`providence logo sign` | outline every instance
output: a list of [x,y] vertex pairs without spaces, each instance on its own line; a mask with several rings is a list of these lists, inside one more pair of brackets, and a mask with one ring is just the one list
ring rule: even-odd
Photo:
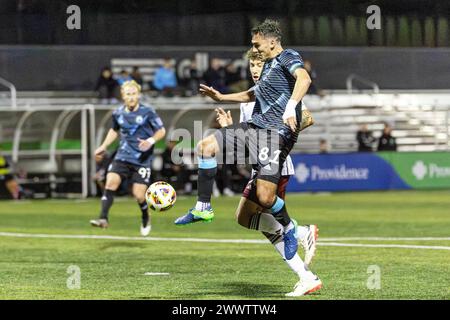
[[336,165],[331,168],[323,168],[316,165],[313,165],[310,167],[303,163],[299,163],[296,168],[296,177],[299,183],[305,183],[309,178],[311,182],[312,181],[326,181],[335,180],[339,181],[352,180],[368,180],[370,172],[368,168],[362,168],[348,167],[344,164]]
[[421,181],[426,178],[431,179],[450,178],[450,167],[446,167],[440,166],[435,163],[430,163],[426,164],[421,160],[415,162],[415,163],[412,167],[412,173],[417,180]]

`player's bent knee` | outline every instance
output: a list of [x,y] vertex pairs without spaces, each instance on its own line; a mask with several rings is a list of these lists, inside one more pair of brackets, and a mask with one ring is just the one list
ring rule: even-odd
[[141,194],[138,195],[134,194],[134,197],[138,203],[144,203],[142,202],[146,201],[145,196]]
[[116,191],[119,187],[121,183],[121,179],[119,175],[115,173],[108,173],[107,178],[106,185],[105,183],[105,188],[109,190]]
[[209,151],[210,151],[209,142],[207,139],[203,139],[205,140],[201,140],[198,145],[198,154],[207,157],[211,155]]
[[133,190],[133,196],[137,201],[142,202],[144,199],[145,201],[145,193],[140,191],[141,190]]
[[197,143],[197,151],[198,155],[202,155],[203,153],[203,140],[201,140],[201,141]]
[[247,199],[242,198],[240,203],[235,213],[237,222],[242,226],[246,228],[250,228],[250,223],[253,216],[254,215],[262,210],[264,208],[262,208],[254,202]]
[[244,213],[246,212],[238,211],[240,212],[236,212],[236,219],[239,225],[240,225],[246,228],[249,228],[250,224],[250,216],[246,214]]
[[115,183],[108,183],[105,185],[105,189],[113,191],[116,191],[118,188],[120,184],[119,182],[119,184]]
[[198,154],[203,156],[206,157],[210,157],[214,155],[218,150],[217,142],[214,136],[212,135],[202,140],[198,143],[197,148]]
[[268,190],[263,190],[261,191],[257,191],[257,195],[258,201],[263,207],[268,208],[272,207],[272,206],[276,199],[276,195]]
[[235,218],[239,225],[240,224],[242,226],[247,227],[246,222],[244,219],[243,210],[243,208],[244,204],[242,200],[241,201],[238,206],[235,213]]
[[265,208],[271,208],[275,201],[277,196],[277,185],[271,182],[263,180],[258,179],[256,183],[256,196],[259,203],[259,204]]
[[105,191],[107,191],[118,192],[116,191],[120,188],[117,187],[105,186]]
[[139,184],[134,184],[133,187],[132,191],[133,197],[140,203],[144,203],[142,202],[146,201],[145,195],[148,188],[147,185]]

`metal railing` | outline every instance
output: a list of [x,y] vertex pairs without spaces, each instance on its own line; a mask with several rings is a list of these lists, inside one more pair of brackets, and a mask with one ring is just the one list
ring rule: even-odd
[[[95,184],[93,180],[89,178],[95,175],[96,165],[93,155],[95,146],[94,140],[95,134],[95,114],[93,105],[71,105],[67,106],[48,106],[18,107],[13,110],[10,109],[0,108],[0,113],[15,112],[21,112],[20,118],[15,126],[11,152],[3,151],[4,154],[11,154],[13,165],[18,166],[20,156],[34,155],[40,157],[42,162],[48,163],[52,167],[57,167],[57,155],[61,155],[65,154],[73,156],[79,156],[81,163],[81,197],[86,198],[87,196],[95,194]],[[52,127],[49,148],[45,150],[20,150],[20,146],[27,121],[35,114],[41,112],[59,112],[55,122],[48,125]],[[81,113],[79,137],[81,141],[81,149],[69,150],[57,151],[58,138],[64,138],[69,126],[75,115]],[[49,172],[49,180],[54,179],[54,172]]]
[[366,85],[370,86],[373,90],[375,94],[378,94],[379,92],[379,86],[374,82],[355,74],[351,74],[347,77],[346,82],[346,86],[348,94],[352,94],[353,92],[353,80],[356,80]]
[[[350,97],[343,94],[330,95],[323,98],[307,96],[304,102],[315,118],[316,124],[303,133],[299,144],[295,147],[294,152],[318,152],[318,142],[320,138],[325,138],[330,146],[330,152],[344,152],[353,151],[355,146],[354,135],[360,123],[370,123],[377,131],[381,130],[381,123],[385,118],[405,122],[404,118],[417,120],[417,124],[407,128],[393,129],[406,133],[421,133],[422,129],[432,126],[432,134],[439,134],[439,138],[431,136],[428,131],[412,138],[422,139],[426,145],[434,150],[450,150],[450,106],[448,102],[450,94],[417,94],[413,96],[401,96],[382,93],[378,95],[386,105],[394,105],[392,109],[381,109],[381,113],[373,113],[377,106],[368,104],[364,110],[360,107],[374,96],[364,94],[354,94]],[[100,144],[108,128],[112,110],[116,109],[118,105],[55,105],[26,107],[21,105],[14,109],[0,108],[1,119],[8,119],[3,113],[18,114],[10,127],[13,134],[11,151],[3,151],[12,156],[13,164],[17,164],[35,154],[46,164],[60,165],[58,156],[62,155],[74,158],[80,163],[81,187],[80,196],[85,197],[94,194],[96,189],[91,177],[95,175],[95,161],[94,157],[95,147]],[[150,101],[162,118],[167,127],[167,138],[171,136],[171,132],[178,128],[188,128],[192,137],[196,137],[195,130],[185,126],[193,120],[204,121],[204,125],[208,125],[217,105],[209,100],[199,97],[195,98],[152,99]],[[49,123],[46,132],[50,132],[48,150],[21,150],[21,141],[25,141],[29,123],[36,112],[57,112]],[[68,136],[76,135],[82,143],[78,149],[58,150],[57,143],[67,135]],[[221,107],[238,115],[239,104],[222,104]],[[80,116],[80,127],[69,128],[76,115]],[[410,106],[407,99],[416,102],[419,107]],[[412,142],[407,142],[402,146],[415,147]],[[398,103],[405,100],[400,109],[396,108]],[[429,105],[430,110],[421,108],[425,105]],[[354,113],[350,112],[355,105],[357,108]],[[398,135],[399,139],[409,136]]]
[[0,84],[6,87],[10,90],[11,98],[11,108],[16,109],[17,107],[17,92],[15,86],[10,82],[0,77]]

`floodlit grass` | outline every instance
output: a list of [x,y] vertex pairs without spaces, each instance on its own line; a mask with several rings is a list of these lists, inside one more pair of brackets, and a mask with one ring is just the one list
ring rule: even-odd
[[[0,236],[0,299],[287,299],[283,295],[291,290],[297,279],[269,243],[230,243],[167,241],[142,241],[136,240],[39,238]],[[320,245],[312,268],[322,279],[324,287],[316,293],[299,299],[450,299],[450,250],[400,248],[339,247]],[[450,192],[441,191],[425,192],[400,192],[339,193],[330,195],[290,194],[286,197],[289,213],[302,224],[316,223],[320,229],[319,240],[333,237],[450,237]],[[89,220],[97,217],[100,204],[100,199],[78,200],[42,200],[18,202],[6,201],[0,203],[0,232],[35,234],[78,235],[103,235],[139,237],[140,214],[136,202],[127,198],[118,198],[113,206],[110,217],[111,227],[105,230],[90,227]],[[234,211],[239,199],[235,197],[212,199],[217,218],[211,223],[177,227],[172,222],[193,204],[194,198],[180,198],[174,208],[164,213],[153,213],[151,237],[174,238],[235,239],[265,239],[258,232],[240,227],[234,220]],[[390,244],[450,247],[450,241],[398,240],[339,240],[340,243],[363,244]],[[381,290],[371,290],[367,288],[369,265],[380,267]],[[68,289],[69,266],[78,266],[81,273],[81,289]],[[144,275],[148,272],[165,273],[170,275]]]

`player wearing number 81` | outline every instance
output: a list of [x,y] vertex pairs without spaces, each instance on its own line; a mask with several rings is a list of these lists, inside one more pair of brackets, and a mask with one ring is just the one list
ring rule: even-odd
[[160,118],[152,107],[143,105],[139,102],[141,87],[134,81],[126,81],[121,88],[121,93],[124,104],[113,112],[112,119],[112,126],[102,144],[95,152],[96,157],[101,157],[112,143],[120,136],[120,145],[113,161],[109,167],[106,180],[105,190],[101,199],[101,211],[99,219],[91,220],[91,226],[105,228],[109,227],[108,215],[113,202],[114,194],[123,180],[127,179],[132,185],[132,192],[139,205],[142,214],[141,235],[146,236],[151,232],[151,224],[145,195],[150,182],[150,167],[154,144],[165,136],[165,129]]
[[253,167],[257,173],[255,177],[255,200],[263,207],[268,210],[283,227],[283,237],[286,259],[290,260],[295,256],[298,246],[298,242],[295,236],[297,228],[289,216],[283,199],[277,196],[277,189],[281,174],[281,170],[287,156],[297,141],[302,119],[301,101],[308,89],[311,82],[309,75],[303,67],[303,61],[299,53],[291,49],[284,49],[281,45],[281,30],[277,21],[267,20],[252,30],[252,48],[260,54],[264,64],[260,79],[253,88],[239,93],[223,94],[211,87],[200,85],[201,94],[219,102],[238,102],[242,103],[255,102],[251,119],[245,122],[222,128],[215,133],[201,140],[198,145],[198,197],[196,205],[184,215],[175,220],[176,225],[186,225],[201,221],[211,221],[215,215],[211,205],[211,197],[214,178],[217,172],[217,160],[224,154],[230,153],[234,162],[239,153],[234,151],[243,148],[252,160]]

